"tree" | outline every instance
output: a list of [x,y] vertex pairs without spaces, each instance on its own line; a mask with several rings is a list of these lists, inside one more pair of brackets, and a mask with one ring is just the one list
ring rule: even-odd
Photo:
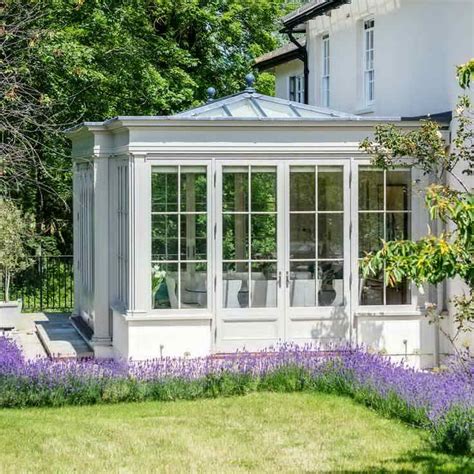
[[[438,124],[430,120],[424,121],[419,129],[404,134],[393,125],[383,125],[376,128],[374,141],[366,139],[360,147],[371,155],[373,164],[384,169],[399,167],[417,168],[431,177],[432,183],[425,191],[425,202],[432,220],[439,220],[444,226],[444,230],[438,234],[431,233],[417,241],[399,240],[384,242],[380,251],[366,255],[362,267],[364,277],[384,271],[386,284],[393,286],[407,278],[419,286],[427,283],[435,285],[448,279],[461,278],[468,288],[467,292],[454,297],[453,302],[455,309],[454,320],[456,331],[453,336],[439,325],[441,330],[457,351],[456,340],[460,333],[471,330],[474,322],[474,196],[465,179],[474,173],[473,127],[471,102],[467,94],[459,98],[455,114],[456,133],[451,148],[447,150]],[[461,87],[468,89],[471,77],[474,73],[474,60],[458,68],[458,79]],[[431,305],[429,314],[436,323],[443,317],[435,311],[435,306]]]
[[[210,86],[216,87],[219,97],[242,89],[244,76],[250,69],[253,58],[277,46],[281,38],[274,34],[276,21],[287,11],[294,7],[293,3],[280,0],[6,0],[3,8],[2,61],[15,61],[15,83],[26,84],[36,92],[24,96],[27,104],[37,103],[48,120],[38,120],[30,127],[35,161],[29,161],[22,174],[28,178],[7,183],[5,191],[20,203],[21,207],[34,213],[39,228],[47,235],[63,236],[56,239],[63,252],[71,251],[72,233],[70,210],[65,204],[71,201],[71,167],[68,142],[59,130],[83,120],[101,120],[118,115],[157,115],[170,114],[198,104],[206,99],[206,89]],[[16,115],[13,103],[9,102],[10,107],[3,110],[6,122]],[[272,82],[265,76],[260,79],[260,85],[268,92]],[[54,129],[36,125],[55,124]]]
[[22,212],[10,201],[0,199],[0,276],[3,280],[4,296],[5,301],[9,301],[9,291],[11,279],[15,274],[27,268],[30,262],[28,255],[28,245],[33,236],[33,227],[31,218],[28,216],[23,216]]

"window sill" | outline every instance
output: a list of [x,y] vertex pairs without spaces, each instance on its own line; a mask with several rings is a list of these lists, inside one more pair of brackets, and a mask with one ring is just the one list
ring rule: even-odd
[[151,321],[166,321],[170,322],[177,321],[209,321],[213,319],[212,315],[207,313],[200,315],[195,314],[191,315],[185,315],[169,314],[171,313],[161,315],[156,313],[149,313],[145,315],[135,316],[124,316],[124,319],[131,322],[136,321],[144,322]]
[[397,318],[401,319],[406,318],[419,318],[425,316],[425,310],[421,308],[405,307],[396,308],[396,307],[387,308],[375,307],[368,307],[366,308],[360,308],[354,311],[354,316],[357,318],[369,319],[384,318]]

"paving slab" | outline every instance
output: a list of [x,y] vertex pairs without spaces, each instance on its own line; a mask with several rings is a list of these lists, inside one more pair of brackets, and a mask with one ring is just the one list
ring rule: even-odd
[[38,336],[42,343],[48,355],[54,358],[76,358],[93,357],[93,352],[91,348],[80,334],[76,330],[72,324],[68,316],[62,315],[48,315],[48,320],[36,320],[36,329]]
[[11,331],[10,335],[12,338],[22,350],[25,358],[29,360],[48,356],[45,349],[38,337],[37,333],[34,329],[30,331]]

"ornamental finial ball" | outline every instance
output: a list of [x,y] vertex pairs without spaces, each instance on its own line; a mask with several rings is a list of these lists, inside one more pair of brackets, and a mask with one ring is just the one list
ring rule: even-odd
[[211,87],[210,86],[207,90],[208,101],[212,101],[213,100],[216,93],[216,92],[215,88]]
[[245,76],[245,81],[248,89],[253,89],[253,87],[255,83],[255,76],[251,73],[250,73]]

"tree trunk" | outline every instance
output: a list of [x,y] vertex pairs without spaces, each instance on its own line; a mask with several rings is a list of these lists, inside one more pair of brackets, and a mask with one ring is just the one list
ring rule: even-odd
[[9,296],[10,278],[10,272],[6,270],[5,273],[5,279],[4,283],[5,285],[4,292],[4,296],[5,302],[8,302],[9,300]]

